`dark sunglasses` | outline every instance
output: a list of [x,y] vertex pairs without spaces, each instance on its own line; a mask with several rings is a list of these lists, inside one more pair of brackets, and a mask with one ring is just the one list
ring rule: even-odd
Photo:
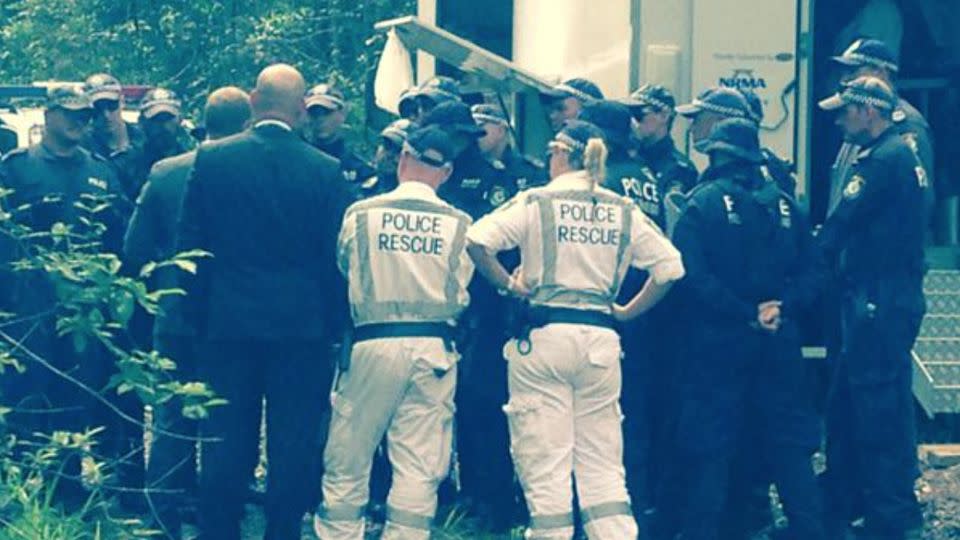
[[100,112],[113,112],[119,109],[120,104],[118,100],[102,99],[104,100],[99,100],[94,103],[95,109]]
[[89,123],[92,119],[93,115],[92,111],[88,109],[82,110],[65,110],[63,111],[66,118],[73,122],[84,124]]

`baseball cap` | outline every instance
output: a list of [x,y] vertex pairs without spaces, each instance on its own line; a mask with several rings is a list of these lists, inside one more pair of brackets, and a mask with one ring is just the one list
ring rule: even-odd
[[479,104],[471,107],[471,112],[474,119],[478,125],[488,123],[492,123],[507,126],[509,123],[507,116],[500,107],[490,104]]
[[411,132],[418,128],[418,125],[411,121],[406,119],[401,119],[393,122],[384,128],[380,134],[382,138],[400,146],[406,141]]
[[643,110],[650,108],[661,110],[666,109],[673,110],[676,105],[675,99],[671,92],[661,85],[648,84],[644,84],[628,97],[619,101],[627,106],[633,111],[638,109]]
[[833,60],[844,65],[851,66],[861,66],[868,65],[888,70],[892,72],[898,72],[898,67],[896,59],[891,49],[882,41],[875,39],[857,39],[840,55],[832,57]]
[[764,110],[762,100],[756,92],[751,91],[741,90],[741,93],[747,102],[751,116],[758,122],[762,122],[764,115]]
[[760,147],[758,129],[757,124],[745,118],[729,118],[720,121],[713,127],[708,138],[702,146],[702,153],[721,152],[729,154],[753,163],[764,163],[764,157]]
[[563,81],[543,93],[548,99],[562,99],[570,97],[574,97],[584,103],[596,100],[604,99],[604,95],[598,86],[593,82],[583,78],[574,78]]
[[749,105],[742,93],[734,89],[723,87],[712,87],[702,92],[688,104],[680,105],[675,108],[676,112],[687,117],[691,117],[703,111],[713,112],[724,116],[749,118],[751,114]]
[[91,110],[93,106],[89,96],[79,87],[75,85],[68,85],[64,86],[58,86],[48,90],[46,106],[47,109],[62,109],[72,111]]
[[89,76],[84,83],[84,91],[89,97],[92,103],[101,100],[108,100],[119,101],[122,96],[122,88],[120,83],[114,76],[104,73],[100,73]]
[[445,101],[456,100],[461,100],[459,83],[455,80],[449,77],[441,76],[436,76],[426,81],[420,85],[417,93],[418,97],[426,98],[432,100],[437,104]]
[[162,113],[168,113],[175,116],[179,116],[181,112],[181,102],[175,92],[162,88],[155,88],[150,90],[144,95],[139,109],[141,115],[148,119]]
[[442,167],[451,165],[456,153],[448,134],[438,127],[434,126],[427,126],[411,132],[403,144],[403,152],[407,153],[419,161],[433,167]]
[[858,104],[872,106],[879,109],[890,110],[895,109],[898,102],[897,96],[890,86],[877,77],[863,76],[844,84],[839,92],[819,102],[819,108],[826,110],[835,110],[850,104]]
[[469,106],[460,101],[446,101],[439,104],[428,113],[423,120],[423,126],[436,126],[448,132],[458,132],[474,137],[484,136],[485,132],[475,121]]
[[632,116],[629,109],[626,105],[614,101],[602,100],[586,104],[580,114],[580,119],[590,123],[600,129],[603,133],[605,141],[609,144],[618,146],[622,148],[629,144],[632,129],[631,124]]
[[338,89],[329,84],[318,84],[308,90],[305,96],[305,105],[307,109],[317,106],[334,111],[343,109],[345,106],[344,94]]

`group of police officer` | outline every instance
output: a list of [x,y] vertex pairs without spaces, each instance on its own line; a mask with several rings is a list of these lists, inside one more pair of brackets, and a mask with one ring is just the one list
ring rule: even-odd
[[[923,521],[912,487],[917,473],[909,353],[923,314],[923,241],[933,159],[927,125],[893,88],[896,61],[882,42],[860,39],[836,59],[846,71],[840,91],[819,105],[835,111],[846,140],[833,171],[829,217],[816,235],[795,200],[791,166],[758,143],[764,109],[758,96],[715,86],[680,107],[662,86],[645,85],[625,99],[610,100],[588,79],[569,79],[542,95],[555,135],[547,148],[548,166],[512,148],[509,118],[496,104],[465,105],[454,80],[436,77],[400,96],[400,119],[383,129],[372,166],[348,148],[342,136],[348,103],[337,88],[324,83],[296,96],[305,121],[288,111],[303,78],[286,66],[265,69],[252,96],[232,86],[211,93],[205,110],[208,142],[188,153],[177,139],[181,103],[170,90],[152,89],[141,102],[138,126],[123,123],[121,85],[109,75],[93,75],[83,87],[51,90],[42,142],[4,156],[0,177],[6,210],[34,204],[17,217],[38,231],[62,222],[84,228],[76,203],[89,193],[115,195],[102,244],[134,269],[187,248],[210,248],[215,262],[201,261],[195,281],[173,272],[156,276],[158,286],[184,287],[188,299],[166,298],[155,321],[134,318],[130,340],[176,359],[185,375],[208,379],[232,401],[206,422],[223,440],[203,445],[199,504],[203,538],[237,538],[243,487],[254,462],[250,433],[265,394],[268,414],[268,538],[294,538],[296,518],[317,498],[309,476],[322,474],[322,499],[313,524],[320,539],[362,539],[370,496],[386,507],[384,539],[427,538],[449,469],[456,496],[501,531],[528,515],[527,538],[573,538],[578,522],[589,538],[743,538],[751,532],[741,519],[756,487],[765,506],[774,483],[788,519],[787,539],[845,538],[853,521],[865,517],[856,534],[877,539],[917,538]],[[4,397],[21,407],[65,410],[55,426],[108,425],[109,452],[126,458],[121,477],[129,485],[193,491],[193,444],[158,435],[144,481],[137,433],[58,380],[31,372],[4,380]],[[260,239],[277,244],[276,273],[290,283],[266,287],[289,303],[267,314],[289,316],[297,301],[321,303],[320,334],[253,329],[212,338],[210,304],[219,301],[234,326],[281,323],[254,315],[260,304],[216,295],[271,280],[265,259],[241,248]],[[818,481],[810,461],[822,440],[809,367],[801,356],[799,322],[825,289],[841,323],[829,342],[831,383],[826,414],[827,470]],[[7,332],[91,386],[102,387],[111,371],[97,346],[76,352],[51,326],[27,321]],[[315,221],[336,229],[310,247],[294,222],[317,193],[288,185],[300,175],[329,176],[328,165],[286,138],[293,129],[337,169]],[[1,308],[18,313],[43,313],[56,301],[53,286],[40,275],[5,271]],[[261,387],[241,379],[277,378],[225,357],[253,356],[287,355],[303,370]],[[286,258],[299,245],[326,289],[321,298],[293,298],[300,275]],[[702,174],[675,146],[671,134],[677,113],[689,120],[693,147],[711,160]],[[183,496],[161,496],[154,512],[164,531],[178,536]],[[160,408],[154,422],[173,433],[197,433],[177,413]],[[325,342],[342,341],[341,359],[329,374]],[[329,431],[318,396],[331,388]],[[283,191],[268,202],[254,201],[257,189]],[[231,239],[219,221],[253,235]],[[5,261],[16,261],[18,246],[4,246]],[[341,301],[333,260],[346,281]],[[232,209],[210,210],[216,201],[235,201]]]

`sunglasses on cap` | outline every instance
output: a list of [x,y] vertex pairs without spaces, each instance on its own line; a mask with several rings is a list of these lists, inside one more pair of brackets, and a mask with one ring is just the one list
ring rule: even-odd
[[120,104],[118,100],[105,99],[101,99],[94,102],[94,108],[99,112],[113,112],[119,109]]

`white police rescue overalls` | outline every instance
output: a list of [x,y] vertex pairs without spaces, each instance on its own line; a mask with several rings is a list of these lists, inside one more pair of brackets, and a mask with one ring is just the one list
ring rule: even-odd
[[[630,507],[622,461],[621,415],[618,402],[621,388],[620,339],[613,329],[585,324],[552,323],[531,331],[528,351],[514,338],[503,348],[508,364],[510,398],[504,409],[510,421],[511,451],[531,515],[527,539],[572,539],[573,532],[571,473],[575,476],[583,521],[589,539],[636,539],[638,532]],[[680,254],[650,220],[628,199],[602,188],[590,189],[591,182],[583,170],[558,176],[546,186],[524,191],[500,209],[478,221],[468,232],[469,241],[495,251],[520,247],[523,283],[531,290],[531,305],[584,311],[607,317],[629,265],[647,270],[658,284],[679,279],[684,274]]]
[[465,288],[475,269],[465,250],[465,236],[472,219],[439,199],[429,185],[406,181],[389,193],[353,204],[346,213],[338,242],[338,265],[349,281],[349,295],[355,330],[349,369],[342,371],[332,394],[332,414],[329,436],[324,456],[323,504],[315,520],[315,531],[322,540],[362,540],[364,536],[364,511],[368,502],[370,469],[376,448],[386,433],[393,474],[383,539],[427,540],[437,504],[436,490],[450,466],[457,356],[451,345],[452,324],[470,300]]

